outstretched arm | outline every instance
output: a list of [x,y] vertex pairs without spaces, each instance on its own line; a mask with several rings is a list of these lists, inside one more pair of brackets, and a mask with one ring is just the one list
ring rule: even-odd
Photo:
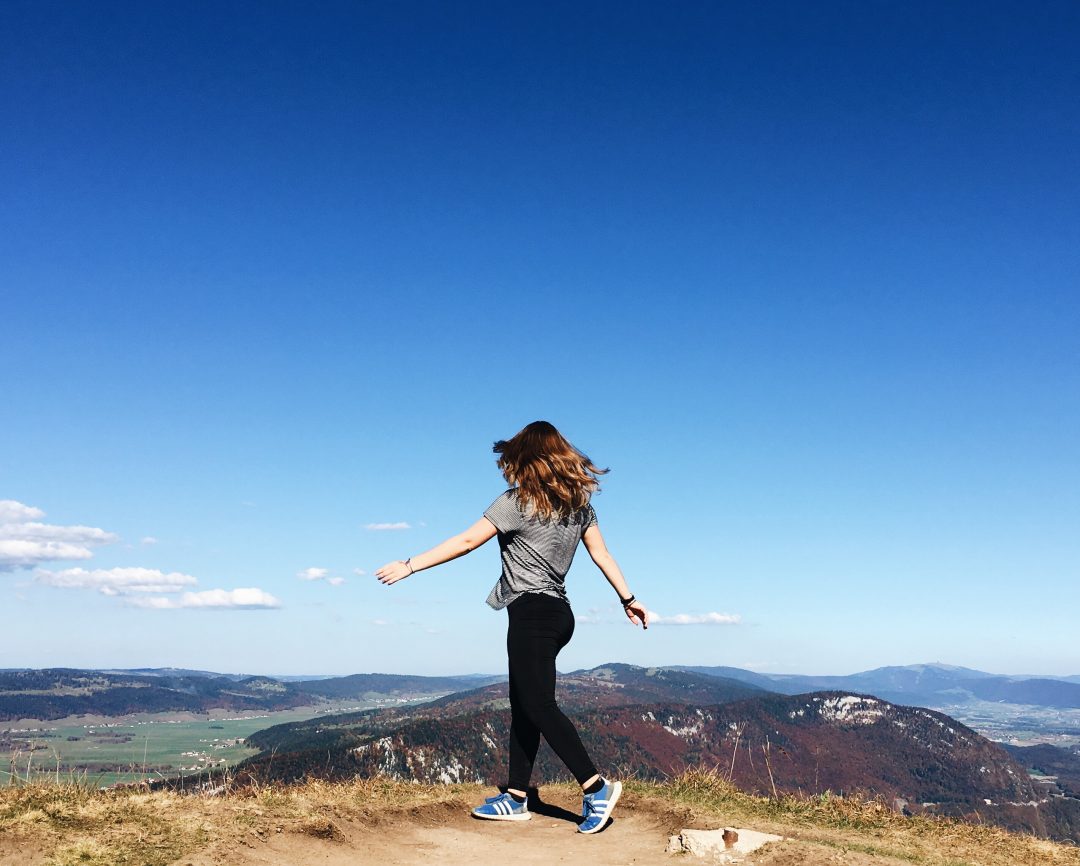
[[464,555],[485,543],[495,536],[497,529],[485,516],[465,531],[442,542],[437,546],[406,561],[396,561],[386,564],[375,572],[376,577],[385,585],[390,585],[416,572],[436,566]]
[[592,525],[583,534],[583,541],[591,558],[617,593],[628,617],[633,624],[642,624],[646,629],[648,625],[648,612],[643,603],[635,599],[627,604],[625,600],[633,597],[618,565],[608,549],[598,526]]

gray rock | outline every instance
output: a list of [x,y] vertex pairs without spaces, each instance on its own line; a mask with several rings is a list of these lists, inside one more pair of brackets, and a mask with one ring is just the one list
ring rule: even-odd
[[745,855],[758,849],[770,842],[779,841],[784,837],[741,828],[724,828],[712,830],[702,830],[684,829],[678,835],[670,836],[667,853],[687,853],[697,856],[711,858],[714,862],[727,863],[738,863]]

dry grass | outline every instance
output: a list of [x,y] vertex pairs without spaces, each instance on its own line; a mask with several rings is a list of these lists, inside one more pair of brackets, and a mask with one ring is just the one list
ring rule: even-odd
[[[419,785],[379,779],[338,783],[312,781],[302,785],[255,787],[216,796],[125,790],[96,791],[80,785],[31,785],[0,789],[0,856],[23,847],[45,852],[33,862],[53,866],[122,866],[126,864],[164,866],[212,844],[287,832],[348,843],[349,828],[395,821],[407,809],[434,825],[471,807],[484,791],[476,785]],[[849,851],[931,866],[1080,866],[1080,849],[986,827],[933,818],[906,818],[878,803],[832,797],[771,799],[743,794],[713,772],[693,771],[664,783],[627,782],[627,791],[643,806],[651,805],[658,811],[687,811],[703,824],[751,827],[781,835],[822,852]]]
[[830,847],[878,856],[886,856],[925,866],[1059,866],[1080,866],[1080,848],[1060,844],[987,826],[927,816],[904,817],[881,802],[829,796],[802,798],[784,796],[777,799],[753,796],[740,791],[716,773],[705,770],[691,770],[662,785],[630,783],[628,789],[649,797],[656,796],[691,807],[697,813],[729,825],[737,824]]
[[130,791],[97,791],[76,785],[41,785],[6,788],[0,796],[0,834],[19,840],[30,840],[52,853],[46,862],[52,866],[83,864],[90,866],[110,866],[137,862],[149,866],[171,863],[183,852],[200,846],[208,836],[201,814],[177,806],[176,796]]
[[160,791],[150,792],[133,788],[99,791],[81,785],[32,784],[0,789],[0,839],[47,850],[44,866],[121,866],[125,864],[163,866],[212,843],[251,835],[263,839],[274,833],[289,832],[344,842],[346,836],[340,825],[351,820],[374,826],[398,812],[423,806],[463,810],[476,797],[477,786],[416,785],[378,779],[334,784],[316,781],[294,786],[253,787],[223,795],[184,795]]

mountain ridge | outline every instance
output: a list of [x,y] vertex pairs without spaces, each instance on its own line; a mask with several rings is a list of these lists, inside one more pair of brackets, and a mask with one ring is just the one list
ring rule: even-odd
[[[643,779],[665,778],[697,765],[721,768],[741,790],[759,794],[855,792],[882,797],[905,812],[972,817],[1054,838],[1080,839],[1080,800],[1052,796],[1035,787],[1024,768],[996,744],[942,713],[846,692],[818,692],[794,696],[772,693],[715,704],[663,702],[566,707],[594,760],[620,774]],[[253,735],[248,742],[264,751],[238,766],[239,777],[279,781],[384,776],[408,781],[452,783],[502,781],[510,712],[493,704],[448,699],[439,706],[431,704],[272,727]],[[565,777],[565,770],[545,745],[537,758],[535,781],[549,781]]]
[[956,666],[932,663],[902,666],[887,666],[847,675],[819,676],[792,674],[765,674],[727,666],[671,666],[677,669],[741,680],[771,690],[787,694],[830,689],[848,690],[873,694],[891,701],[924,705],[953,704],[977,699],[1067,709],[1080,708],[1080,682],[1071,682],[1067,679],[1042,676],[1007,676]]
[[68,668],[0,671],[0,722],[26,718],[48,720],[85,715],[121,716],[139,713],[191,712],[203,714],[215,709],[264,712],[322,705],[335,700],[410,700],[435,697],[487,682],[456,677],[428,677],[382,674],[360,674],[349,677],[288,682],[265,676],[234,677],[180,674],[131,674]]
[[[48,720],[81,715],[125,715],[142,712],[207,712],[213,709],[244,711],[271,711],[321,705],[337,700],[376,701],[434,698],[506,681],[504,674],[435,676],[371,673],[332,677],[300,678],[218,673],[179,668],[87,669],[83,668],[0,669],[0,721],[24,718]],[[708,675],[732,688],[737,684],[788,694],[831,689],[876,695],[892,702],[942,707],[983,700],[1065,709],[1080,709],[1080,677],[1006,676],[940,663],[888,666],[841,676],[816,676],[796,674],[766,674],[728,666],[663,665],[647,668]],[[560,674],[561,682],[588,674],[584,669]],[[618,667],[615,662],[588,670]]]

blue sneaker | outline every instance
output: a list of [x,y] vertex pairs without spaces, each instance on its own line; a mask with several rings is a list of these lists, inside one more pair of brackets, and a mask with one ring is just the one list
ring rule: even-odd
[[478,818],[492,820],[517,821],[529,820],[532,816],[527,807],[527,802],[518,804],[508,792],[496,796],[487,798],[484,803],[472,810],[472,815]]
[[621,794],[622,788],[621,782],[611,782],[604,779],[602,789],[594,794],[584,794],[582,809],[583,820],[578,827],[578,832],[589,834],[597,832],[603,828],[611,814]]

